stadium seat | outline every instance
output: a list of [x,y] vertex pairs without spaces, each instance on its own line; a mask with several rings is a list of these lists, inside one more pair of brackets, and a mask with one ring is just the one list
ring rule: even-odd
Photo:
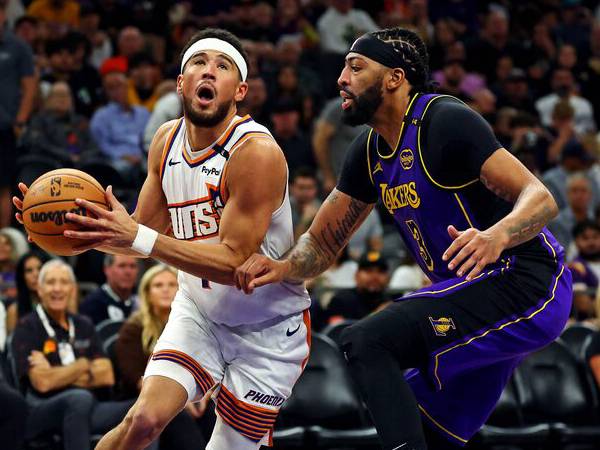
[[103,344],[107,342],[112,337],[117,335],[120,329],[124,322],[123,320],[107,319],[97,324],[95,328],[97,333],[100,340]]
[[527,357],[517,369],[517,389],[522,403],[523,417],[528,425],[550,424],[552,439],[558,445],[582,444],[595,445],[600,442],[600,423],[598,419],[598,413],[593,396],[586,381],[582,376],[575,357],[563,342],[559,339],[543,349]]
[[[311,356],[303,374],[294,388],[292,395],[282,409],[277,426],[278,434],[295,427],[302,427],[306,432],[303,448],[363,447],[367,445],[377,445],[378,441],[374,428],[368,423],[367,416],[350,377],[343,357],[336,344],[329,338],[321,334],[315,333],[312,338]],[[275,441],[276,448],[286,448],[289,443],[285,440]]]
[[582,347],[587,337],[593,333],[594,333],[595,329],[584,324],[573,324],[564,330],[560,338],[563,343],[568,347],[579,361],[583,361]]

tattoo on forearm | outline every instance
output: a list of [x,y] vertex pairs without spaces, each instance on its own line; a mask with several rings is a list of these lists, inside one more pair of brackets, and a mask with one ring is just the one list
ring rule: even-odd
[[[300,280],[313,277],[320,274],[332,264],[340,250],[345,246],[351,234],[357,225],[368,211],[368,204],[352,198],[342,218],[325,224],[317,235],[308,232],[301,236],[294,248],[286,255],[286,259],[290,260],[292,267],[289,277]],[[335,204],[338,200],[338,194],[334,191],[326,201]]]
[[542,210],[530,216],[525,218],[512,226],[508,228],[511,246],[517,245],[534,237],[548,222],[554,215],[553,211],[546,205],[544,205]]

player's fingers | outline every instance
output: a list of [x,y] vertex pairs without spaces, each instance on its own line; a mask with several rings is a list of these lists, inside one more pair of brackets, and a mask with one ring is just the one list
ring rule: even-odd
[[487,264],[487,260],[485,259],[480,259],[478,262],[468,275],[467,274],[466,281],[470,281],[474,279],[479,276]]
[[249,284],[256,276],[258,274],[264,271],[264,262],[260,261],[258,257],[253,258],[243,275],[242,286],[247,289]]
[[21,224],[23,224],[23,220],[22,215],[21,213],[15,213],[15,217],[17,221]]
[[123,205],[118,201],[113,192],[113,190],[112,185],[109,185],[106,190],[106,198],[108,202],[109,205],[113,211],[117,209],[125,209]]
[[18,182],[18,187],[22,194],[25,195],[28,191],[28,186],[24,183],[20,182],[19,184]]
[[91,202],[87,200],[77,198],[76,203],[77,205],[85,208],[89,212],[93,213],[96,217],[109,217],[110,212]]
[[99,231],[83,231],[69,230],[65,230],[63,233],[65,237],[86,240],[86,241],[97,240],[103,240],[108,239],[113,236],[111,232]]
[[272,268],[268,268],[266,272],[258,276],[253,280],[249,283],[248,288],[250,290],[250,294],[256,288],[272,283],[277,280],[277,274]]
[[468,241],[468,240],[464,234],[459,237],[455,239],[447,249],[442,256],[442,260],[446,261],[453,257],[455,253],[459,251]]
[[477,255],[474,252],[458,269],[456,274],[460,277],[477,264],[479,259]]
[[456,229],[457,228],[452,225],[449,225],[447,228],[449,235],[453,240],[459,237],[463,232],[460,231]]
[[73,213],[67,213],[65,217],[69,221],[84,226],[88,228],[100,228],[101,224],[100,220],[94,218]]
[[472,245],[471,246],[470,242],[466,243],[448,264],[448,269],[453,270],[459,266],[468,256],[472,254],[475,249]]
[[252,265],[254,261],[254,254],[235,270],[235,275],[234,279],[235,279],[236,288],[242,289],[244,285],[245,274],[248,269],[248,267]]
[[22,210],[23,208],[23,203],[21,199],[15,196],[12,197],[12,202],[15,207],[19,210]]

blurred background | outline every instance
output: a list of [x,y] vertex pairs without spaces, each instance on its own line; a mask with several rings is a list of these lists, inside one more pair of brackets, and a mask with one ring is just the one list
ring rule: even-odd
[[[598,294],[600,271],[600,1],[573,0],[503,1],[445,0],[221,0],[217,2],[102,0],[0,0],[0,347],[3,365],[0,403],[0,448],[71,448],[63,427],[41,414],[37,397],[52,398],[73,387],[70,382],[41,394],[28,378],[28,354],[13,338],[41,299],[36,288],[40,265],[50,257],[25,240],[10,201],[19,180],[29,183],[48,170],[70,166],[90,173],[104,185],[112,184],[118,197],[132,212],[146,172],[147,149],[158,126],[183,114],[175,87],[181,49],[195,32],[207,27],[223,27],[240,37],[249,56],[248,94],[238,111],[268,126],[285,154],[290,170],[290,190],[295,237],[307,230],[323,200],[334,187],[348,146],[365,128],[343,125],[336,81],[349,46],[361,33],[397,25],[417,31],[429,48],[431,77],[439,83],[438,92],[458,97],[483,116],[493,128],[500,142],[546,184],[559,204],[560,215],[548,226],[567,251],[574,278],[574,301],[571,321],[560,340],[525,361],[517,370],[491,419],[468,447],[503,449],[600,449],[600,300]],[[378,207],[369,217],[328,272],[309,282],[314,342],[312,358],[291,399],[285,404],[276,428],[275,448],[377,448],[376,434],[350,380],[335,341],[343,327],[385,306],[389,301],[429,283],[409,257],[386,210]],[[151,261],[90,252],[66,259],[77,277],[68,307],[70,312],[92,322],[99,356],[110,358],[114,380],[110,387],[90,390],[94,406],[88,412],[92,426],[85,436],[91,446],[106,429],[95,415],[106,416],[104,406],[135,399],[143,366],[166,319],[174,292],[172,271]],[[190,406],[161,437],[160,449],[202,449],[215,417],[211,407],[206,413]],[[153,285],[155,277],[164,291]]]

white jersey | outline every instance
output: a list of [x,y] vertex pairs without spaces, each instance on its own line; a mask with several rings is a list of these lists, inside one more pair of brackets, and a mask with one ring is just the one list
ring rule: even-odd
[[[201,245],[205,243],[219,243],[219,223],[227,199],[222,178],[227,166],[228,158],[248,140],[254,138],[273,139],[267,128],[253,121],[250,116],[241,117],[235,116],[221,137],[207,149],[195,152],[191,150],[187,136],[185,121],[181,118],[170,133],[164,148],[160,169],[162,187],[167,201],[173,234],[177,239],[190,241],[190,245]],[[310,299],[303,284],[293,284],[286,282],[276,283],[255,289],[250,296],[232,286],[219,284],[179,271],[179,288],[185,296],[193,300],[205,316],[217,323],[233,326],[258,323],[280,316],[285,316],[303,311],[310,306]],[[272,215],[270,225],[260,248],[261,253],[276,259],[282,256],[294,243],[290,204],[287,191],[282,204]]]

